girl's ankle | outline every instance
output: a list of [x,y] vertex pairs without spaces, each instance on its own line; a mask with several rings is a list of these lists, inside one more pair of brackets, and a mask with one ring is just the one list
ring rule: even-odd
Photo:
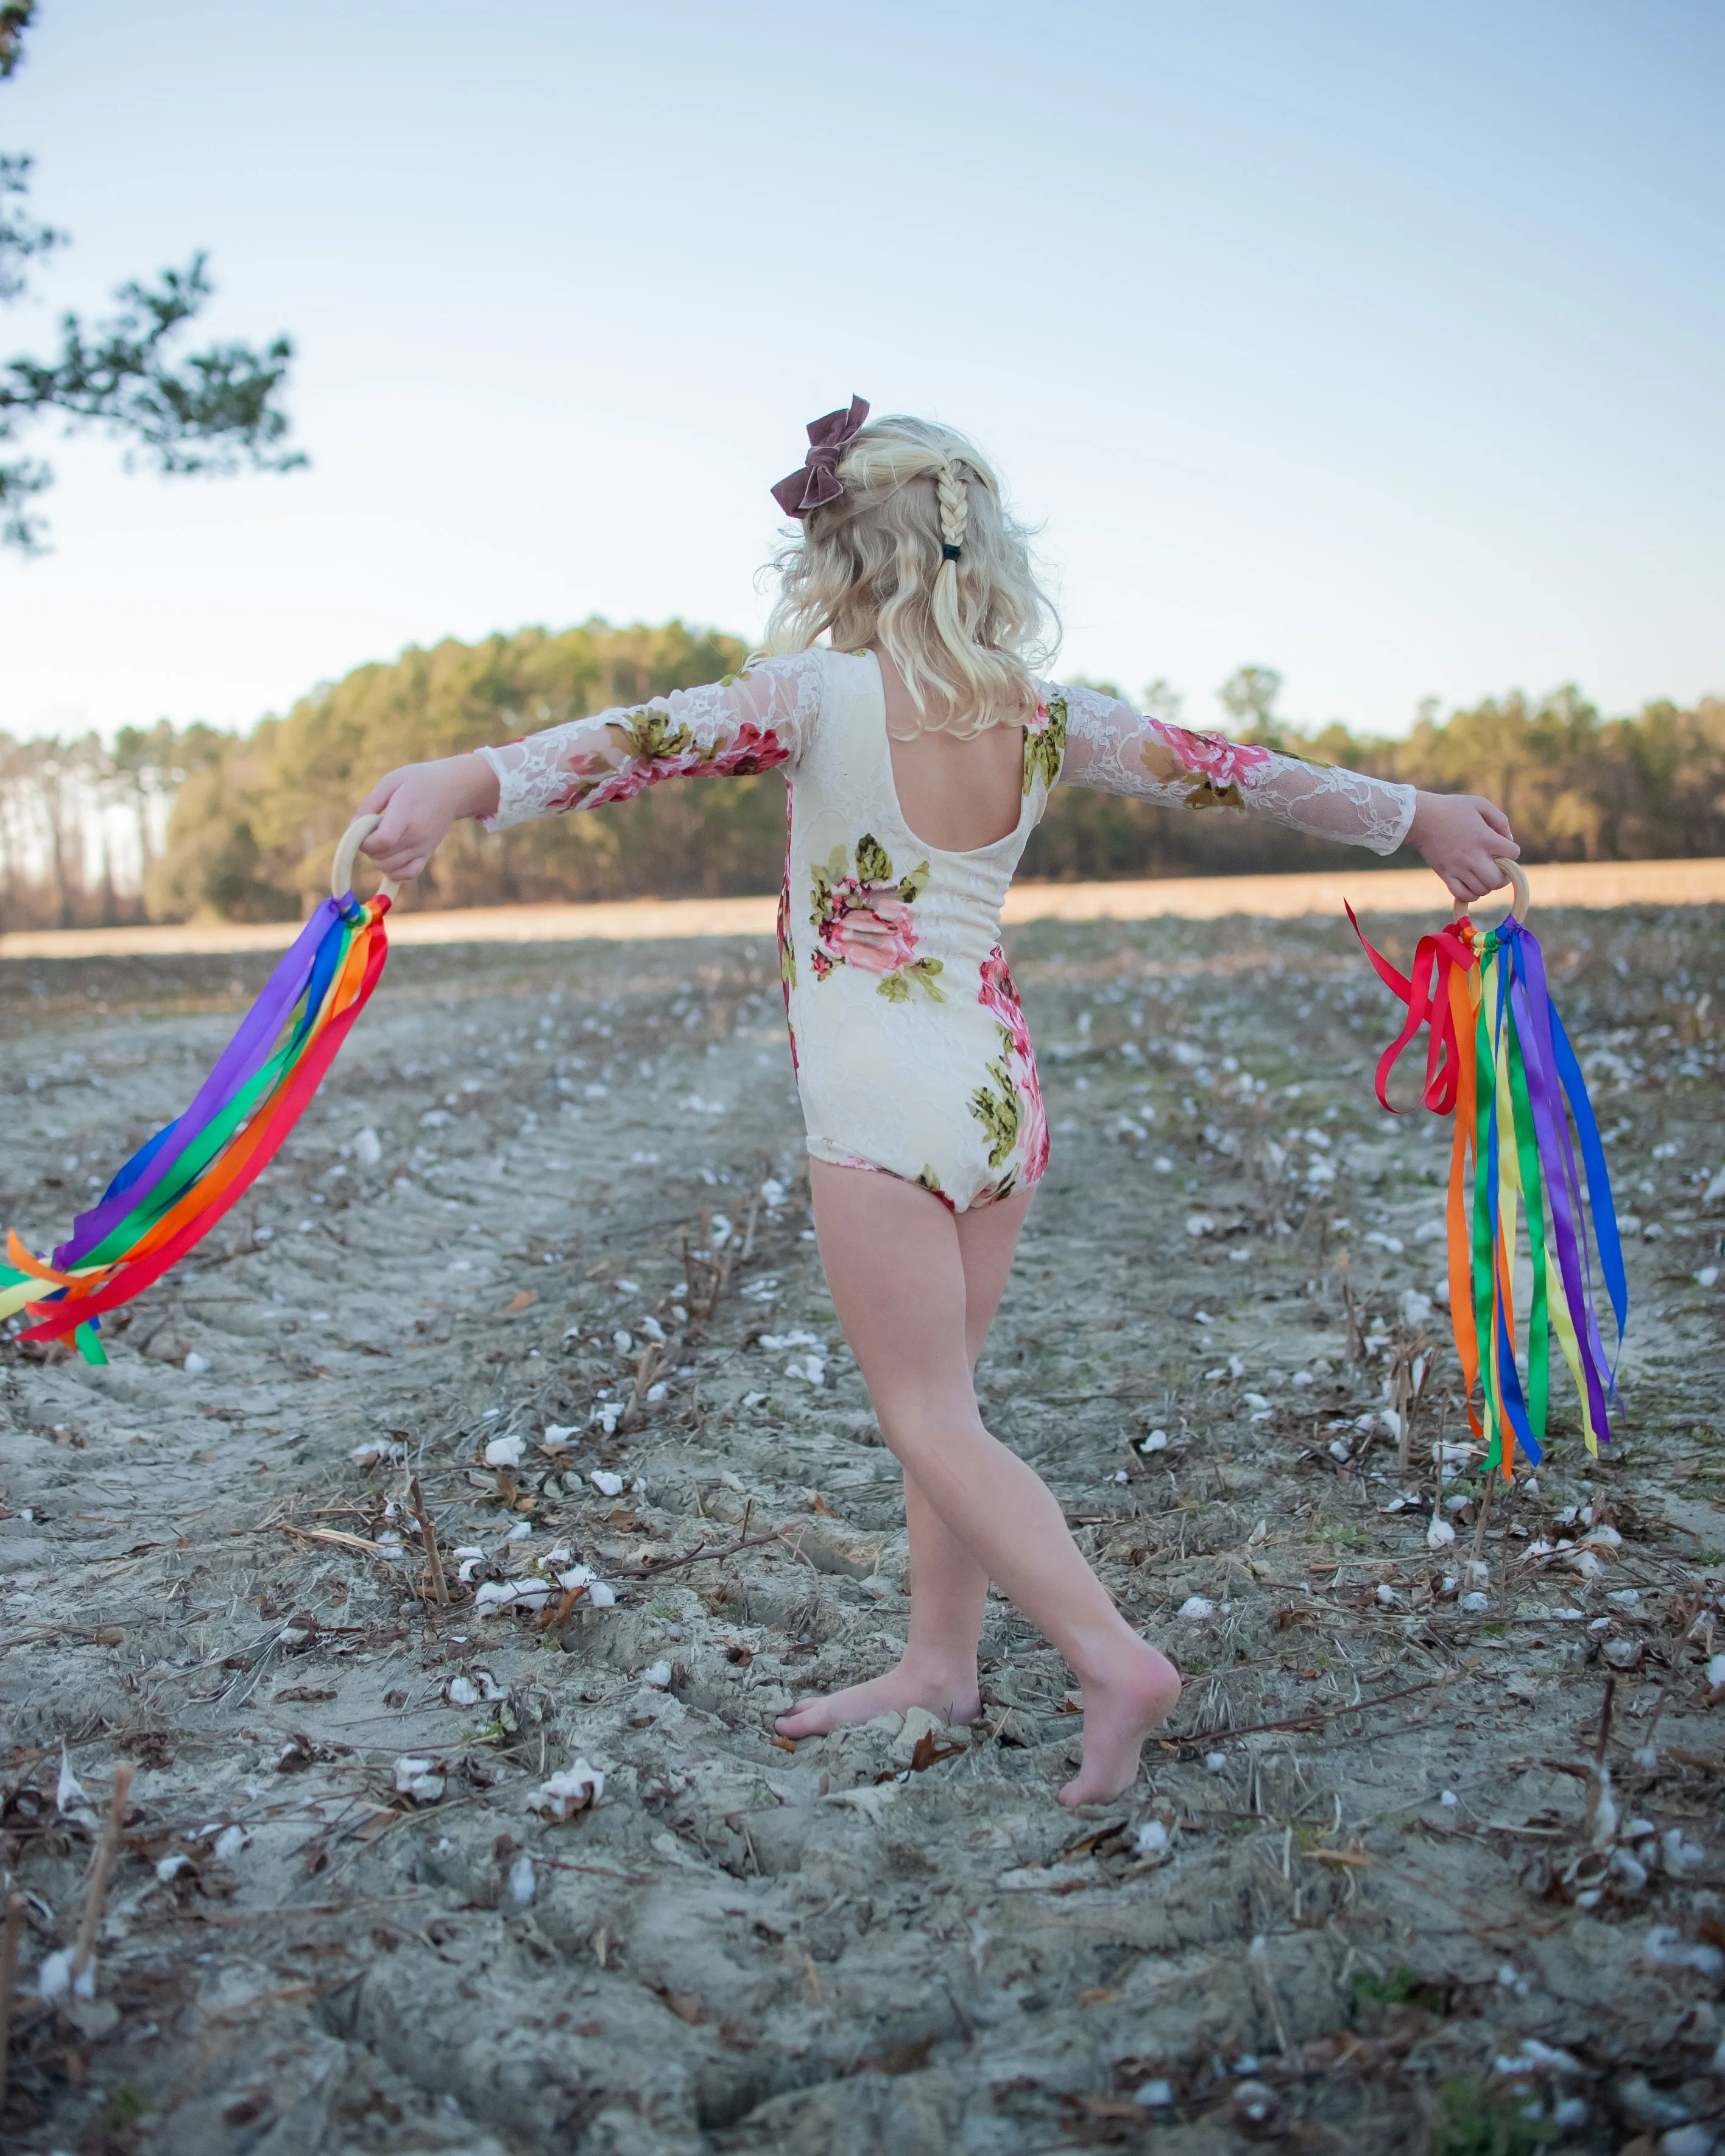
[[1094,1686],[1104,1691],[1146,1687],[1161,1689],[1171,1683],[1177,1690],[1180,1682],[1178,1671],[1165,1655],[1139,1637],[1097,1656],[1080,1675],[1081,1686]]
[[979,1678],[976,1656],[945,1658],[931,1655],[913,1655],[908,1651],[901,1659],[898,1667],[901,1675],[918,1686],[938,1688],[947,1686],[976,1688]]

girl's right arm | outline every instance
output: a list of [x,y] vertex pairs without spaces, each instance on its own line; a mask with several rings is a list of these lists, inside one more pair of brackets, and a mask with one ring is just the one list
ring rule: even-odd
[[471,815],[493,831],[531,819],[629,798],[649,785],[680,776],[753,774],[789,762],[800,753],[819,710],[821,654],[813,651],[762,662],[716,683],[567,723],[498,747],[399,768],[386,776],[360,805],[359,813],[379,814],[381,820],[363,848],[385,874],[404,880],[418,875],[454,822]]

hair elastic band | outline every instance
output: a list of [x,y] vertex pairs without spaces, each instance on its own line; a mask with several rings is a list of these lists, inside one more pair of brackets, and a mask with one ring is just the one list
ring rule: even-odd
[[957,562],[961,558],[962,548],[960,545],[949,542],[943,542],[942,549],[943,558],[947,561]]

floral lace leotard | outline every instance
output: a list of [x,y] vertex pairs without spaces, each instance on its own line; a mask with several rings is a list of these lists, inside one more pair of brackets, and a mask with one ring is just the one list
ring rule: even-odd
[[1048,1163],[1049,1135],[1029,1034],[1001,944],[1001,906],[1028,840],[1056,783],[1084,785],[1176,805],[1255,811],[1303,831],[1389,854],[1404,840],[1414,814],[1414,789],[1178,728],[1091,689],[1045,685],[1035,723],[1025,730],[1022,803],[1016,827],[990,845],[956,852],[926,844],[906,825],[894,783],[881,677],[874,655],[816,650],[761,661],[721,682],[557,726],[485,754],[499,778],[500,803],[486,829],[630,798],[649,784],[683,775],[753,773],[783,766],[788,782],[788,834],[778,931],[788,1019],[810,1154],[836,1164],[881,1170],[925,1186],[958,1211],[1034,1184]]

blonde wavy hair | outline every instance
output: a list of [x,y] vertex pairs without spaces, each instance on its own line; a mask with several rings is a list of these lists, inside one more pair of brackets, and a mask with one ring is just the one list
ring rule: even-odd
[[775,655],[808,649],[824,634],[835,650],[853,651],[877,644],[896,664],[925,727],[966,739],[993,726],[1028,724],[1038,706],[1032,670],[1047,666],[1058,638],[1058,617],[1034,575],[1025,530],[1004,506],[998,478],[974,446],[954,429],[916,418],[893,415],[865,426],[851,440],[836,467],[844,494],[806,515],[800,534],[773,558],[781,588],[768,622],[766,649]]

